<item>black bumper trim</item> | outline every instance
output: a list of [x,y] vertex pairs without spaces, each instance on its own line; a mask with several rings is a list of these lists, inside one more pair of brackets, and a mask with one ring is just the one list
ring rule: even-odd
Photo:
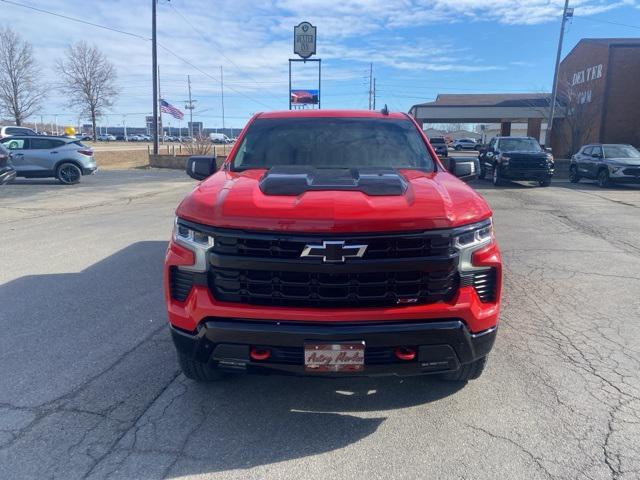
[[394,361],[384,364],[366,364],[363,374],[368,376],[387,375],[416,375],[456,370],[460,365],[469,363],[487,355],[493,346],[497,331],[497,327],[472,335],[461,320],[451,319],[428,322],[411,322],[352,324],[306,324],[271,321],[236,320],[212,318],[203,322],[196,333],[190,333],[171,327],[174,344],[179,352],[201,362],[211,362],[221,368],[251,372],[272,371],[294,374],[305,374],[303,363],[291,364],[252,361],[249,357],[249,346],[256,346],[289,349],[302,349],[305,342],[314,341],[324,342],[365,341],[366,348],[378,349],[386,347],[413,346],[418,348],[419,355],[417,361],[403,362]]

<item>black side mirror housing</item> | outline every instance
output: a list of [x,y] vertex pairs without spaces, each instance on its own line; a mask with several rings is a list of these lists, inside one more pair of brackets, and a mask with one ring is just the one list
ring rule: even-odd
[[187,161],[186,172],[189,176],[197,180],[203,180],[214,174],[217,170],[216,157],[212,156],[191,156]]
[[463,181],[468,182],[478,178],[479,170],[479,159],[471,157],[459,157],[457,158],[453,157],[449,159],[449,171],[454,175]]

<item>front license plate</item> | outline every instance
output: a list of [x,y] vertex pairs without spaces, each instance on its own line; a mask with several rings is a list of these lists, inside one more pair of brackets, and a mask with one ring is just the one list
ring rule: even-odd
[[305,371],[310,372],[359,372],[364,370],[364,352],[365,346],[364,342],[348,342],[335,344],[323,343],[307,343],[304,345],[305,361]]

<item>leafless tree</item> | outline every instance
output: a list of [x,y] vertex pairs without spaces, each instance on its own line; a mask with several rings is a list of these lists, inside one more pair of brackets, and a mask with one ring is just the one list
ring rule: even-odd
[[193,141],[189,142],[185,144],[185,149],[189,155],[207,155],[211,152],[212,144],[210,138],[205,135],[199,134],[194,136]]
[[564,117],[559,123],[558,127],[560,133],[564,138],[569,150],[564,152],[565,156],[569,156],[574,153],[584,144],[593,141],[596,135],[596,130],[595,113],[599,108],[599,101],[592,98],[590,91],[580,91],[566,82],[559,90],[559,94],[558,98],[563,107]]
[[114,66],[98,48],[81,41],[68,47],[65,58],[57,60],[56,69],[60,75],[63,82],[62,88],[70,95],[68,104],[72,107],[80,107],[82,115],[88,115],[91,120],[94,139],[96,138],[96,119],[100,117],[106,108],[112,106],[118,92],[116,85],[117,74]]
[[40,70],[34,58],[32,45],[23,40],[16,32],[7,27],[0,27],[0,110],[14,118],[16,125],[20,125],[39,108],[46,91],[40,83]]

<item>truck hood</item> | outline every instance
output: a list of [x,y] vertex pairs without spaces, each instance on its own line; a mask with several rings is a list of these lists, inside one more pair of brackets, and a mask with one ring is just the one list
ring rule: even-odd
[[422,230],[454,227],[482,220],[491,216],[491,211],[484,199],[470,187],[447,172],[428,172],[413,170],[399,170],[400,174],[407,180],[407,189],[400,195],[384,195],[370,196],[360,191],[342,191],[330,190],[308,191],[298,195],[267,195],[260,190],[260,181],[266,170],[250,170],[235,173],[223,169],[201,183],[182,201],[176,212],[178,216],[194,222],[222,228],[252,230],[330,233],[334,232],[355,232],[360,233]]

